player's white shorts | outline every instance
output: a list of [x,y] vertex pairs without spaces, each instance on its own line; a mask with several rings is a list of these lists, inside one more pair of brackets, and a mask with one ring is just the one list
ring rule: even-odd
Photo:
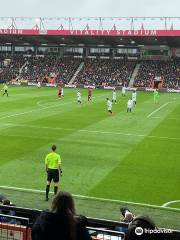
[[78,98],[77,99],[78,102],[82,100],[81,99],[80,97]]

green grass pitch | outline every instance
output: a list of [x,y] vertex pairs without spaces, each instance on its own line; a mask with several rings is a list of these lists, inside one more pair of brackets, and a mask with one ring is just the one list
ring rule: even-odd
[[[153,93],[137,92],[137,104],[132,113],[126,113],[126,105],[131,93],[129,91],[124,98],[117,90],[117,105],[113,105],[114,116],[108,116],[106,105],[106,97],[112,98],[112,91],[106,90],[93,90],[93,102],[87,102],[87,90],[81,90],[83,103],[81,107],[76,101],[76,89],[64,89],[65,96],[63,100],[57,99],[57,88],[17,87],[9,86],[9,97],[0,97],[0,185],[45,190],[46,176],[44,162],[45,155],[49,152],[52,144],[56,144],[62,159],[63,176],[61,180],[61,189],[75,194],[95,197],[150,204],[161,206],[165,203],[180,199],[180,94],[160,93],[159,103],[153,104]],[[173,203],[172,207],[179,207],[180,203]]]

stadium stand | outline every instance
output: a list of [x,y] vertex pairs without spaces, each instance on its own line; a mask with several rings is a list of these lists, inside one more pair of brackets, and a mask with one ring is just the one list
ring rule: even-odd
[[54,78],[54,77],[58,80],[60,80],[67,84],[70,79],[71,79],[78,67],[81,61],[79,59],[71,58],[73,57],[60,58],[56,56],[52,56],[38,57],[34,56],[27,59],[26,65],[23,69],[20,75],[20,79],[26,79],[32,81],[47,81],[48,78]]
[[161,83],[161,88],[167,88],[180,89],[180,60],[174,59],[167,61],[151,60],[137,61],[139,60],[118,59],[82,58],[67,57],[61,58],[54,55],[40,55],[27,57],[26,55],[18,54],[11,55],[7,54],[0,54],[0,78],[1,82],[9,81],[13,79],[33,81],[35,82],[39,81],[47,83],[49,79],[55,79],[57,82],[61,80],[64,84],[68,84],[76,72],[81,63],[85,63],[82,68],[75,77],[73,84],[82,85],[111,86],[128,86],[130,80],[134,69],[137,63],[140,63],[140,67],[135,78],[134,87],[152,87],[152,83],[158,79]]
[[74,84],[104,86],[128,86],[131,77],[137,63],[139,63],[140,67],[134,81],[134,87],[152,87],[152,82],[160,80],[162,88],[167,88],[180,89],[180,59],[162,60],[128,60],[127,58],[121,59],[112,59],[90,58],[74,58],[73,56],[65,57],[60,57],[56,55],[32,55],[12,54],[14,55],[6,54],[0,54],[0,78],[1,82],[9,81],[13,79],[21,80],[48,82],[48,80],[53,78],[58,82],[59,80],[66,84],[68,84],[76,72],[81,63],[85,63],[74,79]]
[[134,86],[137,87],[150,87],[151,83],[157,78],[159,78],[162,82],[162,87],[167,88],[173,88],[175,89],[180,87],[180,61],[178,60],[164,61],[160,61],[156,60],[156,61],[149,60],[145,61],[142,61],[137,75],[135,79]]
[[[2,222],[0,222],[0,238],[3,238],[5,240],[15,239],[15,234],[17,240],[18,238],[17,236],[21,236],[22,237],[18,239],[28,240],[31,240],[31,230],[33,225],[37,218],[41,213],[41,211],[39,210],[30,209],[17,207],[8,206],[4,206],[0,205],[0,209],[3,210],[12,210],[16,212],[16,216],[5,216],[15,220],[19,223],[17,224],[10,224]],[[107,240],[105,239],[114,240],[124,240],[125,234],[121,232],[115,230],[117,226],[123,228],[128,228],[128,224],[123,222],[114,221],[87,217],[87,228],[89,232],[93,239],[102,239]],[[164,240],[179,240],[180,238],[180,232],[178,231],[173,230],[171,234],[165,234]]]
[[20,54],[9,55],[5,55],[0,55],[0,66],[1,64],[0,77],[1,81],[9,81],[13,79],[25,80],[32,81],[36,81],[34,82],[41,81],[48,82],[48,78],[56,78],[56,80],[60,80],[66,83],[71,79],[78,67],[82,60],[70,57],[62,58],[55,56],[50,55],[46,56],[36,55],[38,56],[24,56]]
[[11,55],[7,54],[8,55],[4,54],[0,55],[0,64],[1,68],[0,73],[0,77],[1,81],[8,81],[14,79],[16,79],[18,77],[20,69],[23,65],[25,62],[25,58],[20,54]]
[[84,67],[76,79],[76,84],[94,85],[113,86],[124,86],[122,85],[128,86],[128,85],[130,78],[135,66],[135,61],[130,61],[119,59],[85,59],[84,62]]

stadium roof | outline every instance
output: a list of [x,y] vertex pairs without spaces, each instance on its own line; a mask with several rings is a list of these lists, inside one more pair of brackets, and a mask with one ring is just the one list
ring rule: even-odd
[[180,46],[180,17],[176,17],[172,18],[168,17],[150,18],[129,17],[125,18],[118,17],[100,18],[44,18],[8,18],[2,17],[0,20],[0,42],[4,44],[7,43],[21,44],[27,43],[35,45],[45,44],[78,45],[76,44],[93,45],[108,45],[112,46],[142,45],[157,45]]

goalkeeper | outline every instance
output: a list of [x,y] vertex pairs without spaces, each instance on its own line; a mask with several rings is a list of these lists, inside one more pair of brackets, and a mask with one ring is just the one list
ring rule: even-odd
[[154,92],[154,103],[157,103],[158,102],[159,94],[157,89],[155,89]]
[[47,155],[45,159],[45,163],[47,175],[46,195],[46,201],[50,200],[49,199],[49,193],[51,181],[53,180],[54,184],[54,194],[56,195],[58,191],[59,177],[60,176],[62,176],[61,163],[61,159],[60,155],[56,153],[56,145],[52,145],[52,152],[48,154]]

